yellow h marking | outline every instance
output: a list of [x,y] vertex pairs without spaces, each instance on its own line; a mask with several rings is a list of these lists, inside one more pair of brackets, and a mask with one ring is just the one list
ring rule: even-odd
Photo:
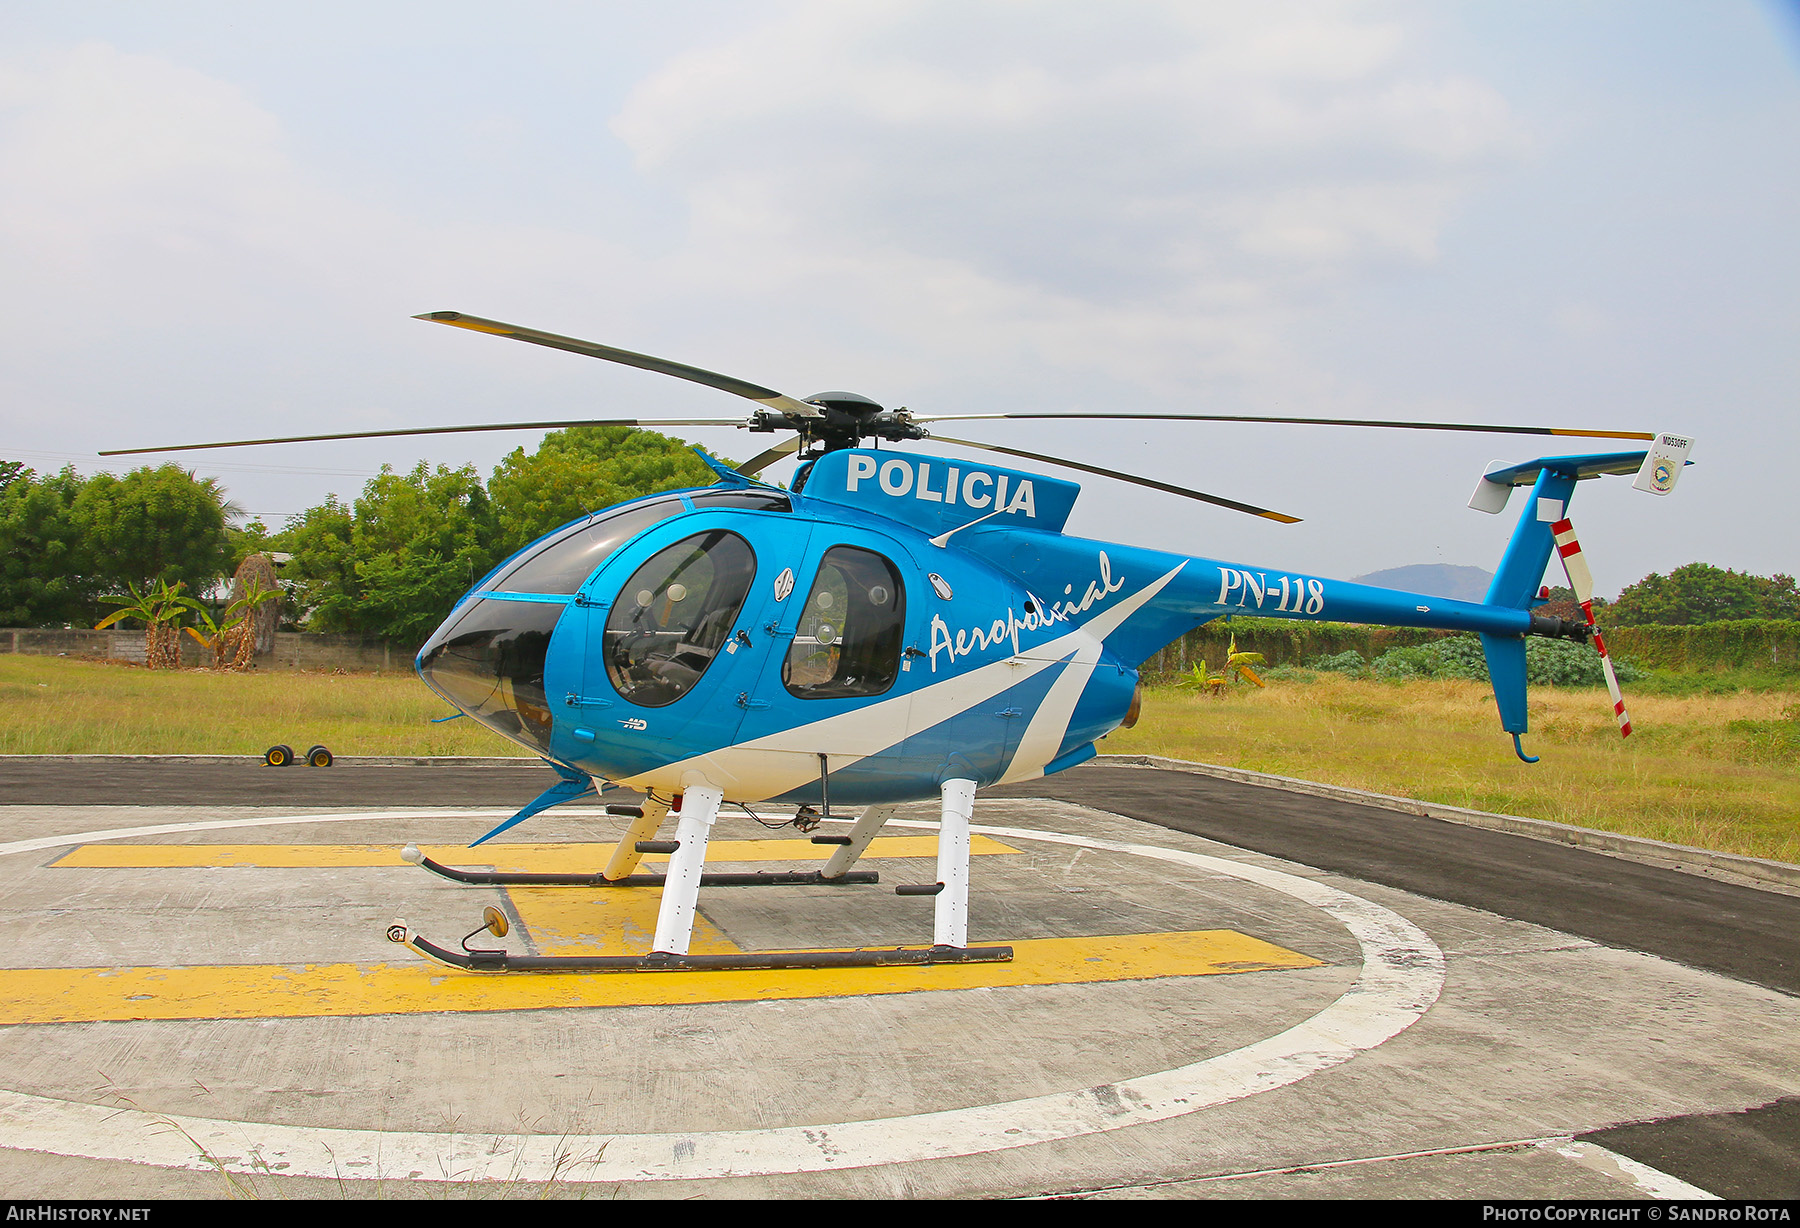
[[[306,868],[393,867],[404,864],[395,845],[169,844],[104,844],[78,846],[52,864],[59,868]],[[422,853],[441,864],[462,868],[490,866],[508,872],[597,872],[605,865],[613,847],[611,843],[522,843],[489,845],[475,851],[461,845],[420,846]],[[764,840],[714,840],[708,846],[708,863],[804,861],[825,861],[836,849],[802,840]],[[936,836],[894,836],[873,839],[862,858],[936,858]],[[975,836],[971,852],[980,855],[1012,854],[1021,851],[985,836]]]
[[845,969],[486,975],[453,971],[435,965],[335,964],[0,970],[0,1025],[100,1021],[335,1016],[660,1005],[892,994],[934,990],[1105,982],[1316,967],[1322,962],[1230,930],[1019,941],[1013,963]]

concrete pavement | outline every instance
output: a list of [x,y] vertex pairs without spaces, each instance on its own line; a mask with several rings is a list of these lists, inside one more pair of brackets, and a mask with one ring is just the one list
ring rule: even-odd
[[[983,795],[975,815],[990,844],[975,860],[971,942],[1038,943],[1029,968],[989,980],[919,968],[879,985],[828,972],[483,978],[424,965],[382,934],[394,915],[450,946],[494,903],[521,923],[506,941],[512,950],[643,949],[655,893],[458,887],[398,861],[400,844],[466,844],[500,816],[448,807],[8,805],[0,808],[0,910],[13,940],[0,955],[0,996],[14,1013],[0,1033],[0,1192],[9,1197],[557,1195],[634,1197],[1321,1196],[1632,1198],[1683,1190],[1772,1198],[1800,1192],[1799,1114],[1780,1102],[1800,1094],[1800,1000],[1776,986],[1556,927],[1065,801]],[[882,886],[718,889],[702,893],[703,940],[742,950],[929,942],[931,901],[893,896],[890,884],[931,879],[928,840],[873,859]],[[558,859],[585,870],[620,820],[550,811],[462,864]],[[803,867],[817,846],[731,818],[717,832],[755,870],[790,850]],[[906,811],[894,837],[930,837],[930,807]]]

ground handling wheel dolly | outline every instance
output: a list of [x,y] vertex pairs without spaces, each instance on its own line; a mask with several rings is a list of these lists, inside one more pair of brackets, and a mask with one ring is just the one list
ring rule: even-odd
[[[263,758],[265,765],[272,767],[290,767],[296,760],[295,753],[291,746],[284,744],[277,744],[268,748]],[[315,744],[307,750],[304,760],[310,767],[330,767],[334,761],[331,751],[322,744]]]

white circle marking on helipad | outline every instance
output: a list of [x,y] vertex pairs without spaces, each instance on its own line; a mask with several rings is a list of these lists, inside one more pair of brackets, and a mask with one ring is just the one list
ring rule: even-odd
[[[1419,1019],[1436,1000],[1444,984],[1444,955],[1424,932],[1392,910],[1322,883],[1271,868],[1175,849],[1020,828],[977,826],[971,830],[990,836],[1061,844],[1149,858],[1251,882],[1322,910],[1347,927],[1363,952],[1363,971],[1350,989],[1314,1016],[1266,1039],[1194,1063],[1099,1086],[992,1104],[904,1116],[799,1127],[618,1135],[492,1135],[315,1128],[201,1118],[92,1105],[0,1089],[0,1147],[196,1171],[341,1179],[539,1182],[610,1182],[722,1178],[837,1170],[981,1154],[1165,1120],[1297,1082],[1388,1041]],[[0,854],[149,834],[353,820],[476,817],[487,812],[437,810],[249,818],[118,829],[0,844]],[[889,826],[935,828],[936,823],[895,820]]]

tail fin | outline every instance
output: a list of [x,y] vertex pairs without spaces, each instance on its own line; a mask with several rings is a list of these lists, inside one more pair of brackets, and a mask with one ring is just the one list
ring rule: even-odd
[[[1654,462],[1678,472],[1685,459],[1690,440],[1670,438],[1683,446],[1677,455],[1653,455],[1647,451],[1540,458],[1517,465],[1490,468],[1478,483],[1469,506],[1495,515],[1504,509],[1513,487],[1532,483],[1533,498],[1523,511],[1485,598],[1485,604],[1529,611],[1538,601],[1538,593],[1559,528],[1566,527],[1568,502],[1578,480],[1603,474],[1643,474]],[[1516,754],[1527,763],[1537,761],[1525,755],[1519,738],[1528,730],[1526,655],[1523,635],[1480,634],[1503,729],[1514,736]],[[1666,493],[1674,478],[1669,478],[1651,493]],[[1622,715],[1622,702],[1615,693],[1615,706]],[[1676,453],[1672,445],[1662,451]]]
[[[1554,542],[1551,524],[1563,519],[1579,472],[1553,462],[1588,458],[1544,458],[1530,463],[1536,470],[1532,501],[1523,511],[1483,603],[1529,610],[1537,596]],[[1514,736],[1516,754],[1524,762],[1536,762],[1524,753],[1520,739],[1528,729],[1526,650],[1523,635],[1504,636],[1483,632],[1480,637],[1503,729]],[[1484,476],[1477,490],[1477,500],[1501,479],[1499,506],[1480,508],[1497,512],[1503,507],[1512,485],[1524,483],[1528,466],[1517,466]],[[1642,460],[1642,454],[1630,454],[1632,472]]]

